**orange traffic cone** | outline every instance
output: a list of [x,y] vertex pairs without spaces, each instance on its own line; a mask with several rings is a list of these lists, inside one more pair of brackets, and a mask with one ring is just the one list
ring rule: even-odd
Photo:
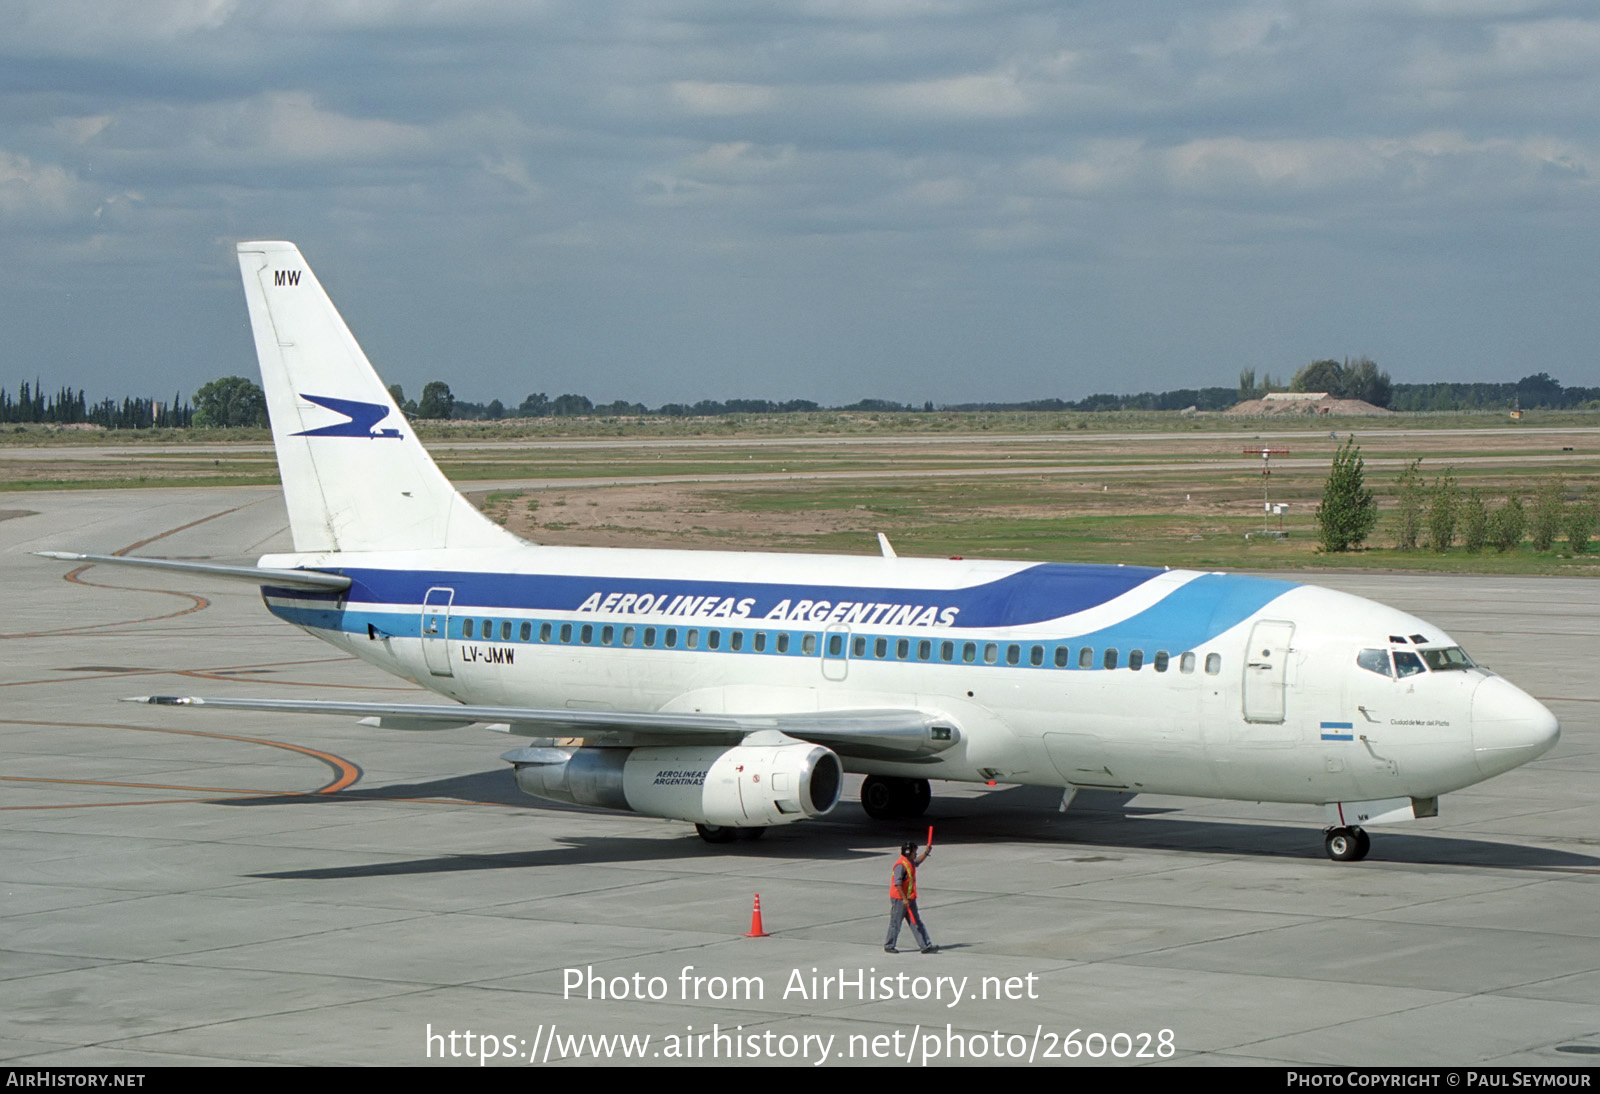
[[764,931],[759,894],[755,894],[750,930],[745,937],[769,937],[768,933]]

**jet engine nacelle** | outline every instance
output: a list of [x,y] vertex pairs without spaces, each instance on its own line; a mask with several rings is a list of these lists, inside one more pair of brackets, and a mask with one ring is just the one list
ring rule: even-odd
[[574,750],[532,747],[515,750],[502,757],[512,763],[519,788],[533,796],[576,804],[611,808],[718,827],[741,828],[786,824],[828,813],[839,800],[844,776],[838,755],[822,746],[780,737],[776,743],[746,743],[729,748],[715,746],[615,748],[585,747]]

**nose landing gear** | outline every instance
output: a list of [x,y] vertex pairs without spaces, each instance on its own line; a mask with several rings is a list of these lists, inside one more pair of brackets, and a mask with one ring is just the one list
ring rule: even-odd
[[1360,861],[1366,857],[1370,849],[1371,841],[1369,836],[1361,827],[1335,827],[1327,830],[1325,834],[1325,848],[1329,858],[1338,861]]

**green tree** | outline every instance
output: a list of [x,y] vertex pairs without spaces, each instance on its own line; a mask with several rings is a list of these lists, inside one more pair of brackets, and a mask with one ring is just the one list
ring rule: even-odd
[[1448,550],[1454,543],[1460,506],[1460,490],[1450,468],[1436,480],[1431,490],[1427,521],[1428,525],[1430,546],[1433,551],[1442,553]]
[[1340,362],[1330,359],[1326,359],[1313,362],[1298,371],[1290,381],[1290,390],[1296,392],[1326,392],[1337,396],[1343,394],[1344,380],[1344,369]]
[[1462,508],[1461,518],[1464,548],[1470,553],[1481,552],[1489,540],[1489,515],[1482,495],[1477,488],[1468,489]]
[[1343,384],[1343,393],[1348,397],[1360,399],[1378,407],[1388,407],[1392,397],[1392,383],[1388,374],[1379,369],[1375,362],[1364,356],[1353,362],[1347,360],[1344,367]]
[[1529,535],[1535,550],[1543,553],[1552,550],[1556,539],[1561,533],[1565,512],[1565,484],[1559,476],[1553,476],[1542,483],[1537,493],[1529,523]]
[[1576,501],[1567,513],[1565,527],[1569,546],[1574,554],[1583,554],[1594,535],[1597,524],[1600,520],[1593,497],[1586,497]]
[[1422,525],[1422,499],[1423,489],[1419,470],[1421,458],[1414,460],[1403,469],[1396,482],[1397,507],[1395,517],[1395,531],[1396,547],[1401,550],[1413,550],[1417,547]]
[[1316,511],[1321,549],[1328,552],[1342,552],[1359,548],[1375,527],[1377,518],[1377,504],[1373,492],[1364,486],[1364,465],[1352,435],[1335,455],[1325,487],[1322,501]]
[[579,416],[586,415],[592,412],[593,408],[592,402],[585,396],[574,394],[564,394],[555,398],[551,403],[551,413],[558,417]]
[[1524,509],[1516,495],[1512,495],[1490,515],[1489,538],[1498,552],[1504,553],[1517,547],[1522,541],[1526,528],[1526,517]]
[[260,387],[244,377],[230,376],[212,381],[201,387],[195,395],[194,425],[207,428],[269,425],[265,397]]
[[441,381],[431,381],[425,385],[417,407],[417,416],[429,419],[447,419],[451,417],[455,401],[448,385]]

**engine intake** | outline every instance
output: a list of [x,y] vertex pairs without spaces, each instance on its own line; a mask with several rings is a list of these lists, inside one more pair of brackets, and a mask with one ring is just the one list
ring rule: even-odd
[[512,764],[519,788],[533,796],[575,804],[604,807],[722,827],[758,827],[785,824],[828,813],[839,800],[844,774],[838,755],[825,747],[784,737],[772,745],[747,743],[730,748],[711,746],[619,748],[585,747],[574,750],[551,748],[522,748],[502,757]]

